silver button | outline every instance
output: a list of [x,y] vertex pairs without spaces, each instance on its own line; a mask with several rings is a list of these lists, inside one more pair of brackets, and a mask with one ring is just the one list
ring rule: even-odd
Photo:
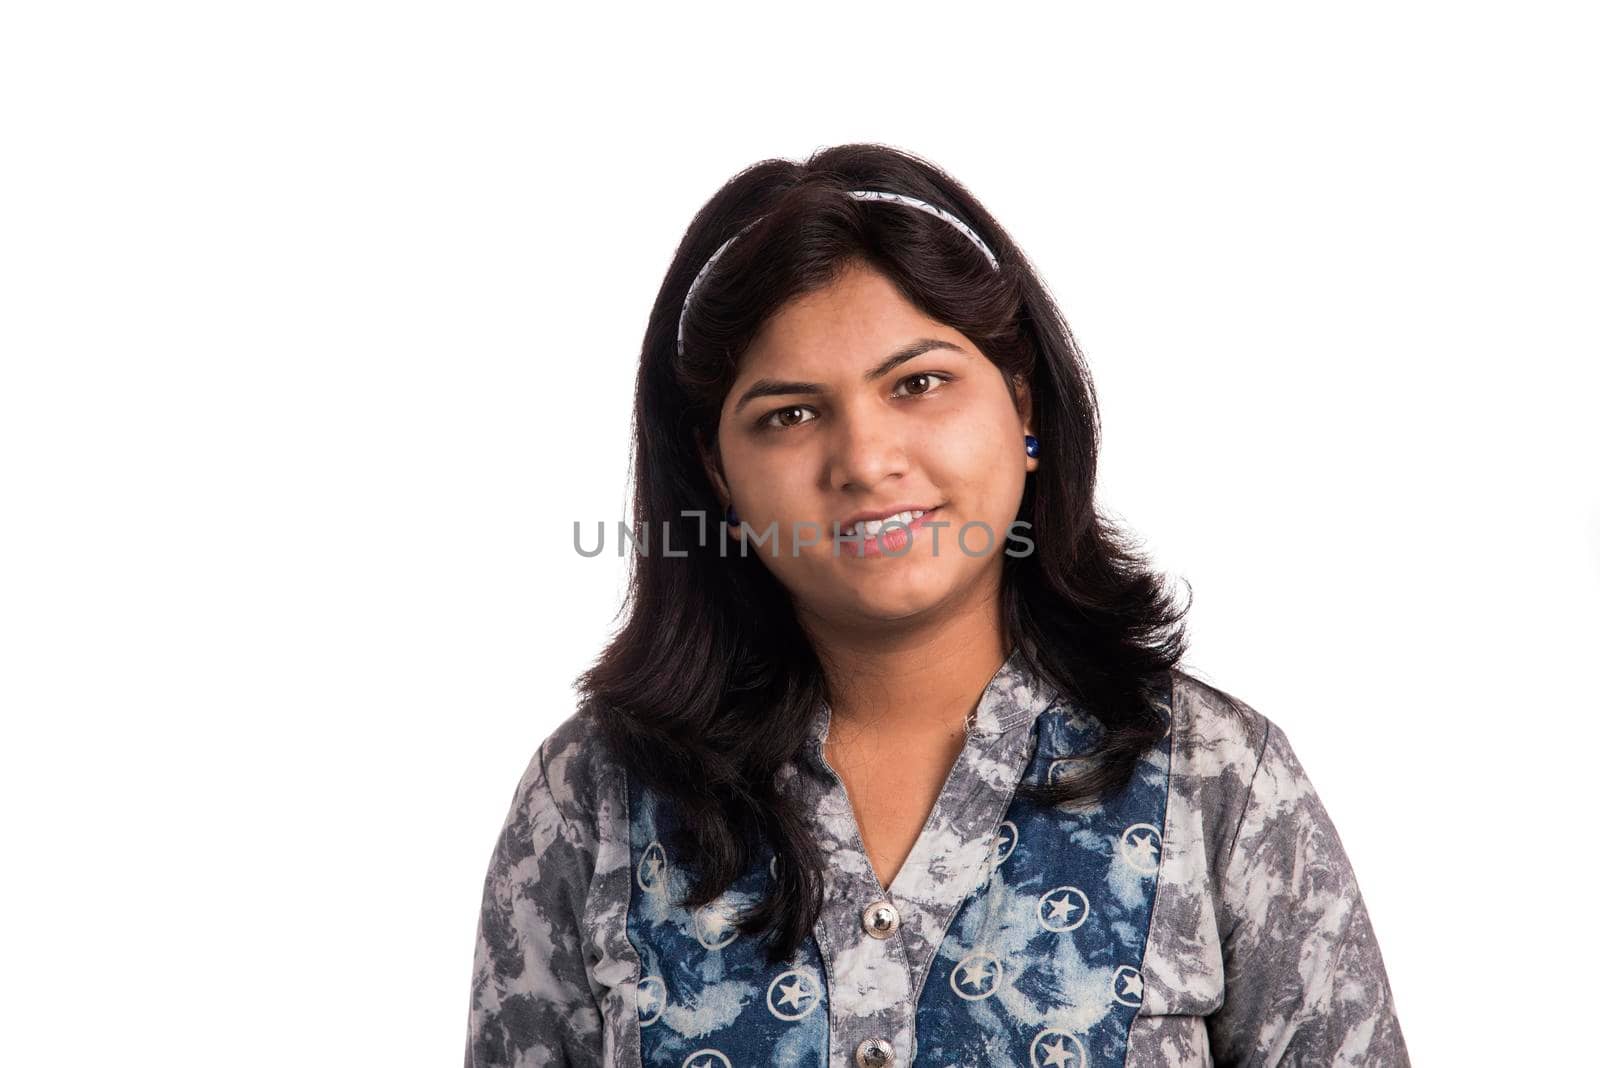
[[895,1062],[893,1046],[886,1040],[880,1038],[866,1039],[858,1045],[855,1055],[856,1063],[860,1068],[890,1068]]
[[893,904],[886,900],[879,900],[870,905],[862,912],[862,925],[868,934],[879,939],[886,939],[896,931],[900,922],[899,913]]

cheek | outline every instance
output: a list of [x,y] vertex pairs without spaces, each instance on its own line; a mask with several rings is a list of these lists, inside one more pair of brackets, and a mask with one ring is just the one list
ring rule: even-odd
[[794,461],[768,463],[753,457],[746,457],[738,467],[729,467],[730,490],[742,516],[752,519],[761,518],[763,523],[777,520],[781,522],[804,516],[806,502],[812,494],[805,474],[807,467]]
[[970,420],[961,428],[953,428],[946,440],[953,448],[939,448],[941,473],[935,476],[962,515],[963,521],[978,520],[989,522],[998,534],[1014,517],[1024,486],[1026,456],[1019,422],[1002,418],[1009,412],[1001,412],[999,416],[981,420]]
[[968,487],[978,487],[1007,478],[1009,466],[1020,466],[1024,454],[1021,436],[1017,431],[1014,447],[1011,439],[1012,429],[1005,421],[992,418],[971,418],[946,424],[939,435],[931,444],[930,465],[935,464],[953,482]]

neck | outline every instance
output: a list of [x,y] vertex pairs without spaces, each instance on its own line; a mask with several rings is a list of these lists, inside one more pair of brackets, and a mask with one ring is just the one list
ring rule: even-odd
[[991,597],[978,608],[915,627],[894,629],[877,624],[859,629],[811,621],[807,628],[823,665],[831,711],[829,739],[874,737],[893,738],[912,742],[957,737],[965,734],[967,718],[1009,652],[996,597]]

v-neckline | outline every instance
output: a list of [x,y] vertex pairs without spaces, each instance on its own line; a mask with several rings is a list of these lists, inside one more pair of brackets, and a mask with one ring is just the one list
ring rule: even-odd
[[853,802],[843,780],[826,757],[825,746],[832,722],[832,707],[823,699],[813,726],[810,753],[844,797],[843,812],[847,813],[851,840],[881,899],[898,902],[905,897],[911,880],[921,881],[934,860],[935,839],[942,835],[941,825],[948,825],[972,797],[985,789],[984,777],[976,766],[1010,730],[1025,723],[1030,725],[1043,710],[1055,702],[1056,693],[1027,670],[1020,647],[1014,645],[988,682],[966,718],[964,744],[952,763],[906,857],[886,888],[871,861]]
[[932,847],[930,839],[938,834],[935,823],[941,813],[954,813],[965,803],[965,799],[957,800],[953,795],[961,788],[957,783],[969,777],[958,774],[974,749],[986,750],[988,740],[975,736],[972,727],[975,716],[969,715],[962,747],[946,771],[934,799],[909,849],[887,887],[872,862],[872,856],[866,845],[855,803],[842,777],[827,759],[824,746],[826,731],[817,743],[817,755],[839,790],[844,794],[854,843],[875,883],[881,899],[896,901],[902,896],[898,892],[915,862],[926,862],[926,854]]
[[[909,988],[901,993],[914,1000],[947,928],[964,899],[979,885],[993,865],[1006,809],[1032,755],[1035,721],[1063,700],[1049,684],[1033,674],[1015,648],[981,694],[971,728],[904,862],[886,888],[872,865],[848,791],[823,752],[832,710],[822,701],[802,762],[808,772],[800,799],[813,813],[824,862],[825,907],[814,930],[826,966],[886,998],[897,988],[895,971],[886,961],[900,959]],[[884,948],[890,955],[851,952],[861,945],[865,910],[891,906],[899,921]]]

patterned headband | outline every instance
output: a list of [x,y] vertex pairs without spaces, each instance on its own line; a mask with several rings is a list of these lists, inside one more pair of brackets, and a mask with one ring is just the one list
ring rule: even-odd
[[[917,198],[890,192],[853,190],[847,194],[863,201],[887,201],[918,209],[944,220],[966,237],[984,254],[993,269],[999,270],[998,259],[975,231],[952,213]],[[733,243],[764,216],[758,216],[721,244],[701,268],[688,288],[680,314],[677,335],[677,352],[681,356],[684,350],[684,324],[688,308],[700,286],[714,264]]]

